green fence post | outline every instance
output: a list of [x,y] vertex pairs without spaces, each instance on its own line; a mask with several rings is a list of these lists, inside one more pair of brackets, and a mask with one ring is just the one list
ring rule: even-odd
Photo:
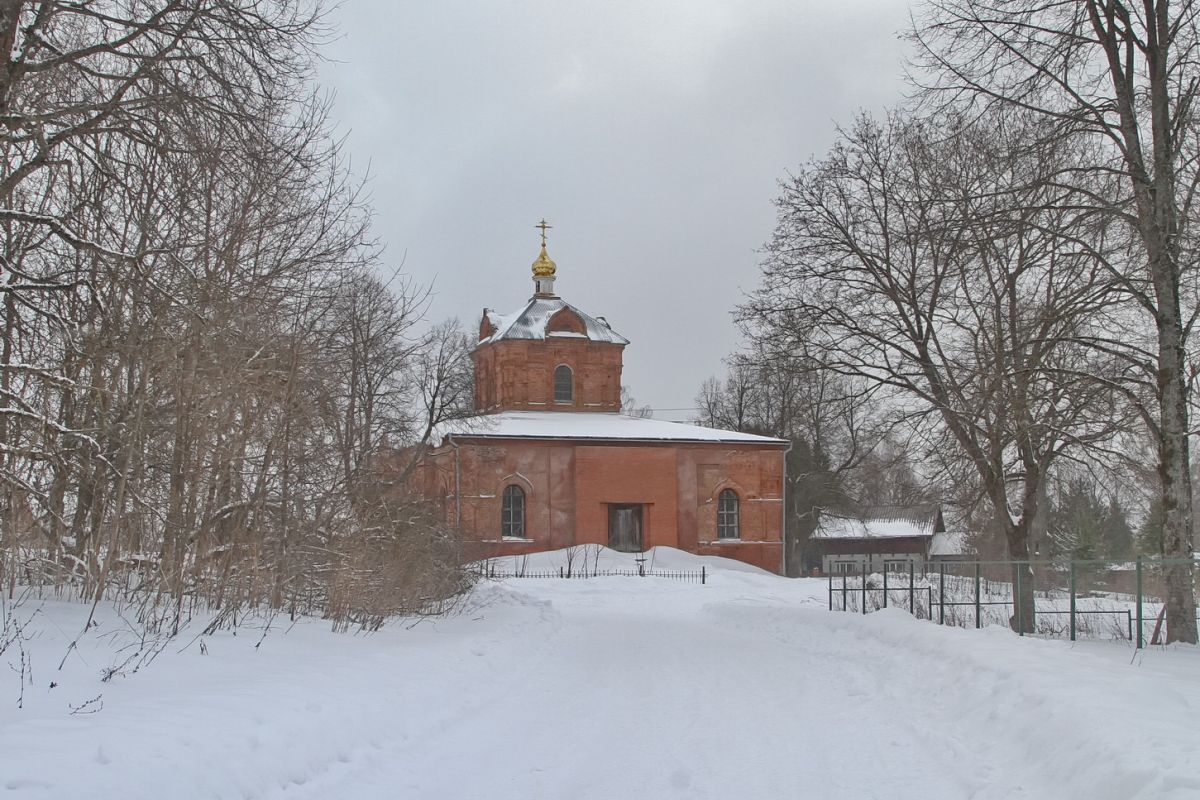
[[862,590],[862,613],[867,615],[867,576],[866,567],[865,565],[861,576]]
[[945,592],[945,564],[941,563],[939,571],[939,624],[944,624]]
[[1069,580],[1070,600],[1070,641],[1076,641],[1076,564],[1074,560],[1070,560]]
[[915,607],[915,589],[914,585],[915,579],[915,570],[914,563],[910,558],[909,565],[909,597],[910,613],[916,616]]
[[882,607],[886,609],[888,601],[888,572],[887,565],[885,562],[883,573],[883,594]]
[[1019,635],[1023,637],[1022,602],[1021,584],[1022,562],[1017,561],[1016,565],[1014,589],[1014,605],[1015,617],[1018,629]]
[[975,609],[976,629],[981,628],[980,583],[980,561],[975,562]]
[[832,611],[833,609],[833,593],[834,589],[833,582],[833,575],[832,573],[828,576],[829,610]]
[[1136,584],[1136,618],[1137,640],[1136,648],[1141,649],[1143,645],[1143,569],[1141,556],[1137,556],[1135,564]]

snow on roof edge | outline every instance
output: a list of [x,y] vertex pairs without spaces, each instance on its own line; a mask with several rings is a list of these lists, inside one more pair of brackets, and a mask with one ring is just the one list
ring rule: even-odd
[[[480,415],[463,420],[438,432],[437,439],[439,443],[447,437],[459,438],[616,441],[728,443],[787,446],[788,440],[677,422],[634,417],[611,412],[511,411]],[[482,422],[486,425],[473,429],[469,427],[474,422]]]
[[811,538],[821,540],[846,540],[912,538],[931,538],[936,534],[935,527],[936,516],[932,515],[927,519],[898,514],[885,516],[825,513],[821,516]]

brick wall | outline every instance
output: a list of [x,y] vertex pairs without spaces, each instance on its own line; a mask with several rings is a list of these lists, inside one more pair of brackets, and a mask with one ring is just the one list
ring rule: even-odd
[[[460,507],[464,535],[475,557],[553,549],[588,543],[608,544],[608,504],[643,504],[643,544],[677,547],[690,552],[736,558],[778,573],[782,555],[781,531],[783,451],[778,447],[746,446],[712,443],[614,443],[550,442],[523,440],[491,441],[461,439],[458,455],[461,492],[456,504],[453,494],[453,451],[445,446],[426,460],[439,477],[428,484],[442,487],[448,521],[453,522]],[[508,483],[520,484],[526,493],[526,542],[500,541],[501,494]],[[724,488],[732,488],[739,496],[741,538],[737,541],[718,541],[716,533],[717,498]]]
[[639,446],[578,446],[575,450],[575,491],[577,500],[575,526],[576,543],[608,544],[609,504],[642,504],[643,543],[646,548],[658,545],[678,547],[678,497],[676,473],[677,447]]
[[[480,411],[530,410],[619,412],[623,345],[596,342],[575,338],[556,338],[552,336],[544,340],[504,340],[481,346],[472,353],[476,382],[475,408]],[[571,403],[554,402],[554,371],[561,364],[569,365],[573,374],[573,399]]]

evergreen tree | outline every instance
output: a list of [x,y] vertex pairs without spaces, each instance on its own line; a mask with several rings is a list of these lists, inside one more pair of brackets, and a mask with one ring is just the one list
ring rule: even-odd
[[1164,524],[1164,515],[1161,500],[1156,497],[1150,504],[1149,510],[1138,531],[1136,544],[1138,555],[1154,557],[1162,557],[1165,551]]
[[1084,479],[1070,479],[1051,510],[1050,521],[1050,533],[1054,551],[1078,559],[1094,559],[1104,557],[1102,531],[1106,521],[1107,510],[1097,496],[1092,485]]
[[846,502],[842,474],[831,469],[828,457],[818,442],[813,442],[801,435],[791,438],[792,447],[787,456],[789,512],[786,517],[789,548],[788,553],[793,562],[789,574],[796,573],[797,566],[804,572],[820,564],[819,554],[810,553],[809,542],[819,522],[820,512],[824,509],[845,507]]
[[1118,560],[1130,559],[1134,554],[1134,535],[1124,510],[1118,499],[1114,495],[1110,500],[1101,534],[1102,550],[1103,557]]

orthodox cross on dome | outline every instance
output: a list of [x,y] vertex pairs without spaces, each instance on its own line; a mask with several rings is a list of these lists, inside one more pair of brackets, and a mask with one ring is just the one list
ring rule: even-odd
[[539,255],[531,266],[535,285],[535,296],[554,297],[553,286],[556,270],[556,263],[548,256],[546,231],[553,227],[543,219],[535,227],[541,231],[541,247]]

